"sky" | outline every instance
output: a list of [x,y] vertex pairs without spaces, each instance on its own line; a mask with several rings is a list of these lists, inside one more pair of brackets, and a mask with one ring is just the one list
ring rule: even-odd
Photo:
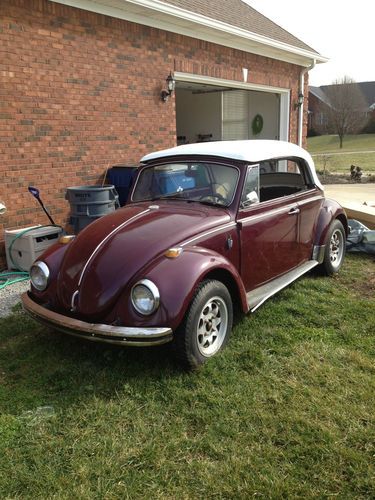
[[282,27],[324,56],[330,59],[327,63],[318,64],[314,69],[309,72],[309,84],[315,86],[330,84],[335,80],[346,75],[358,82],[367,81],[375,81],[375,0],[367,0],[346,1],[342,0],[315,0],[311,2],[306,2],[299,0],[243,0]]

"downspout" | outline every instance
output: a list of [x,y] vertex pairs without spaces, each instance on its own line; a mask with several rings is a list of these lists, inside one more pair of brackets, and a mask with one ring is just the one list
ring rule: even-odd
[[[303,98],[302,104],[299,106],[298,111],[298,145],[302,147],[303,131],[303,127],[304,105],[304,100]],[[305,74],[314,68],[316,64],[316,59],[313,59],[312,63],[309,67],[303,68],[300,74],[299,85],[299,94],[304,95]]]

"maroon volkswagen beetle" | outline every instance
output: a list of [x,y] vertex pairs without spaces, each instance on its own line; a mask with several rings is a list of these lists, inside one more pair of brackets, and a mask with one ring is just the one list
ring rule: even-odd
[[343,262],[348,225],[344,210],[335,202],[325,198],[310,155],[298,146],[282,141],[224,141],[181,146],[147,155],[143,158],[127,205],[89,225],[75,237],[62,237],[56,245],[47,250],[31,269],[31,290],[22,296],[24,308],[36,319],[58,330],[91,340],[130,346],[149,346],[172,342],[178,359],[189,368],[196,368],[223,348],[231,332],[234,305],[245,313],[256,310],[264,301],[317,265],[328,275],[338,272]]

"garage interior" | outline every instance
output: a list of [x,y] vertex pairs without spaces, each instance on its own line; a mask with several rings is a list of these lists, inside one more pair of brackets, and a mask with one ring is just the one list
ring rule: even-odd
[[[280,139],[280,94],[266,91],[248,90],[197,83],[176,81],[176,119],[177,141],[179,145],[183,144],[207,141],[250,139]],[[259,114],[262,119],[262,130],[256,134],[253,130],[254,120]]]

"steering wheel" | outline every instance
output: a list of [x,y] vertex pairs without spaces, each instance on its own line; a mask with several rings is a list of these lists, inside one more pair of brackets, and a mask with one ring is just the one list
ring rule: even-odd
[[214,193],[216,194],[206,195],[204,195],[199,198],[199,200],[204,201],[221,202],[225,204],[227,203],[227,200],[223,196],[218,193]]
[[[215,189],[215,193],[214,191],[213,193],[208,195],[204,195],[200,197],[200,200],[214,201],[216,200],[220,202],[228,203],[228,199],[223,195],[220,193]],[[216,183],[212,182],[211,185],[212,191],[214,188],[214,186],[218,186],[218,187],[223,189],[225,195],[229,194],[229,190],[228,189],[224,184]]]

